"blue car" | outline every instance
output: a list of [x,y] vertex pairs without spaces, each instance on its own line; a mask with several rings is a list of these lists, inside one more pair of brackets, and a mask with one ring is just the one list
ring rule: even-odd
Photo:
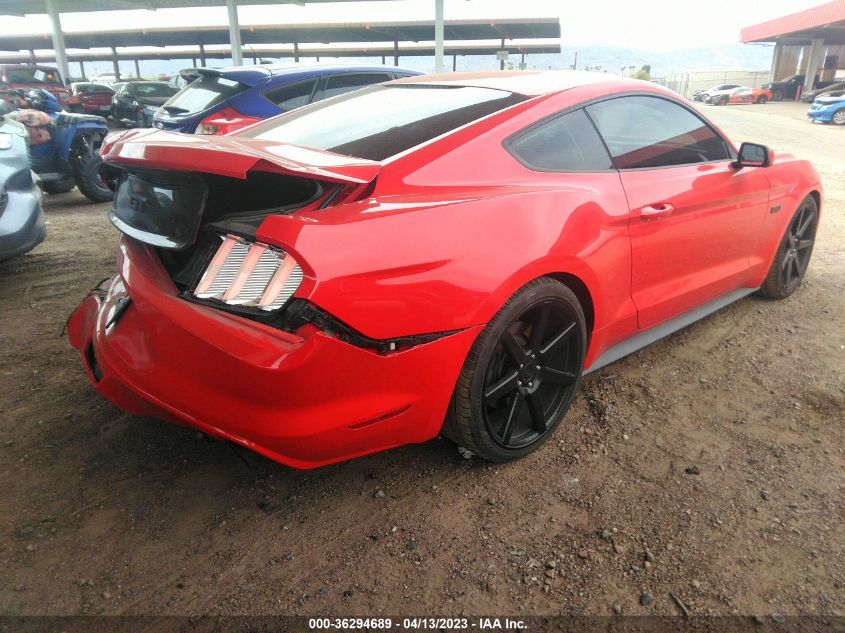
[[153,126],[163,130],[202,134],[225,134],[250,124],[323,99],[345,93],[372,84],[423,73],[412,70],[380,65],[372,66],[280,64],[278,65],[246,66],[221,69],[200,68],[196,70],[199,77],[183,88],[165,103],[153,116]]
[[826,123],[833,123],[839,125],[845,125],[845,91],[836,91],[817,98],[811,105],[807,113],[808,117],[813,121],[820,121]]

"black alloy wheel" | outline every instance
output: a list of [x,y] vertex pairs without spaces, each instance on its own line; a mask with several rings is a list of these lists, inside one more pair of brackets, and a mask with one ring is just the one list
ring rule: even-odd
[[760,293],[768,298],[783,298],[792,294],[799,286],[807,270],[814,245],[818,221],[818,206],[812,195],[804,199],[790,222]]
[[503,462],[525,455],[541,445],[563,418],[571,403],[581,376],[586,346],[586,332],[583,311],[576,297],[565,285],[550,278],[541,278],[527,285],[511,298],[488,325],[475,342],[459,378],[443,431],[445,435],[471,452],[491,461]]
[[760,95],[757,100],[758,105],[759,104],[766,104],[768,101],[768,97],[765,95]]
[[489,434],[502,448],[519,449],[534,443],[555,424],[560,416],[561,405],[569,399],[580,372],[581,342],[578,332],[578,323],[566,304],[548,298],[528,308],[505,331],[501,337],[485,377],[483,397],[484,418]]

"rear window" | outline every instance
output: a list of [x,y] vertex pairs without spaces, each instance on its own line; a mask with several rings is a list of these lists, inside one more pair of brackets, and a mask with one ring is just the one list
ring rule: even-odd
[[33,68],[9,68],[5,69],[6,81],[10,83],[32,83],[61,84],[59,77],[58,72],[48,69]]
[[383,160],[466,124],[525,100],[524,96],[505,91],[486,88],[441,86],[421,84],[371,86],[273,118],[242,133],[243,137],[292,144],[372,160]]
[[176,93],[176,89],[170,85],[165,83],[142,83],[138,82],[133,84],[133,93],[138,96],[143,97],[167,97],[172,96]]
[[177,93],[164,105],[164,109],[172,114],[190,114],[202,112],[220,103],[246,89],[247,86],[236,81],[217,75],[204,75],[183,88]]
[[74,87],[77,93],[90,93],[105,92],[110,93],[114,92],[110,87],[100,84],[89,84],[78,84]]

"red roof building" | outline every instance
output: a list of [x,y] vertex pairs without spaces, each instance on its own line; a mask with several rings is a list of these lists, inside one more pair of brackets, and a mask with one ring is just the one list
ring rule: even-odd
[[804,90],[810,90],[815,82],[828,82],[841,78],[845,79],[845,0],[835,0],[829,3],[741,29],[740,41],[744,43],[775,43],[770,80],[774,81],[793,75],[805,75]]

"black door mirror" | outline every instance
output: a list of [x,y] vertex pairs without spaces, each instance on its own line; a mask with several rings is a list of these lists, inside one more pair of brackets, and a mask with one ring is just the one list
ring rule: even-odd
[[759,144],[745,142],[741,144],[737,160],[733,164],[736,168],[749,167],[767,167],[771,165],[771,152],[767,146]]

